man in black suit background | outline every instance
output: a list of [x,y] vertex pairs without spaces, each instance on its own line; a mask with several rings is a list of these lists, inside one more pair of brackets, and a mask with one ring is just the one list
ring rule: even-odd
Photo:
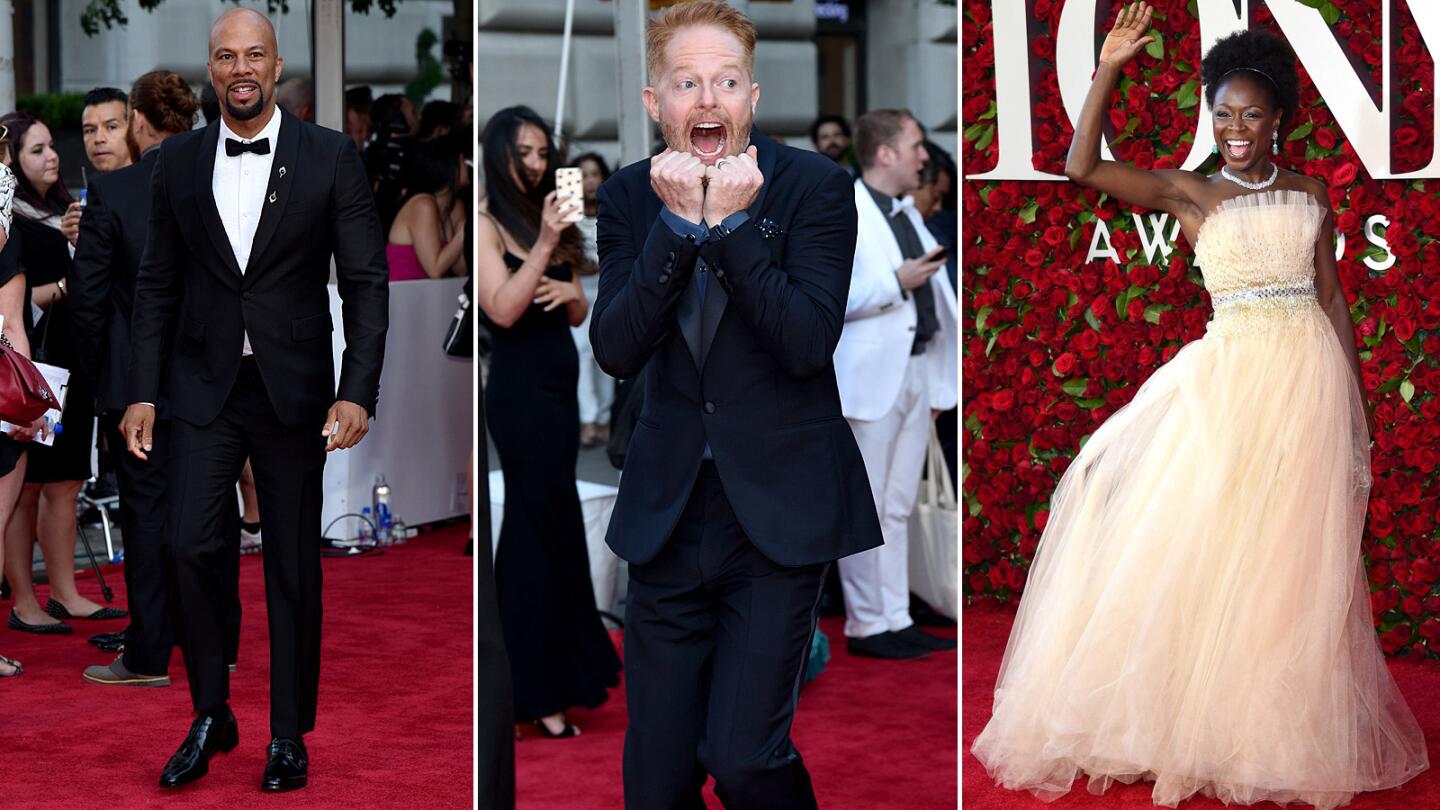
[[[124,652],[109,664],[88,667],[83,676],[87,682],[104,685],[166,686],[170,681],[167,673],[174,639],[168,578],[172,575],[164,550],[165,495],[171,430],[167,396],[160,394],[148,462],[127,454],[119,423],[128,403],[131,317],[136,277],[147,241],[152,176],[161,142],[192,127],[198,103],[183,77],[171,71],[156,70],[137,78],[129,96],[127,147],[141,157],[136,163],[93,179],[81,222],[70,286],[71,308],[77,351],[95,392],[102,435],[112,451],[120,494],[119,521],[126,551],[125,578],[131,622],[124,632]],[[223,558],[224,621],[227,664],[235,661],[240,619],[237,585],[238,557]]]
[[[319,680],[322,475],[326,452],[351,447],[364,438],[377,398],[388,318],[388,277],[383,236],[362,164],[343,134],[310,125],[276,108],[274,89],[283,68],[271,22],[257,11],[241,8],[223,14],[210,32],[208,69],[222,107],[221,120],[162,143],[154,173],[149,235],[135,290],[129,405],[121,425],[129,450],[143,459],[153,447],[154,406],[165,376],[173,420],[168,530],[176,566],[182,643],[196,717],[183,743],[161,772],[161,786],[176,787],[205,775],[210,757],[239,743],[223,652],[218,560],[236,540],[224,527],[226,513],[234,509],[233,485],[247,456],[251,458],[262,510],[264,568],[270,645],[271,741],[261,788],[274,791],[302,787],[308,778],[308,754],[301,738],[314,727]],[[337,392],[331,346],[328,284],[332,254],[340,292],[346,341]]]
[[596,357],[604,371],[621,378],[644,374],[645,400],[630,443],[607,541],[631,565],[625,644],[629,722],[624,757],[626,808],[699,808],[706,772],[716,779],[716,792],[729,808],[815,808],[809,775],[788,736],[829,562],[881,544],[880,531],[862,459],[841,410],[831,357],[842,328],[856,236],[856,213],[849,175],[823,156],[778,145],[751,128],[760,87],[752,81],[755,32],[749,20],[722,1],[706,0],[671,7],[647,29],[650,84],[643,99],[670,147],[662,154],[622,169],[600,189],[598,235],[602,279],[591,328]]

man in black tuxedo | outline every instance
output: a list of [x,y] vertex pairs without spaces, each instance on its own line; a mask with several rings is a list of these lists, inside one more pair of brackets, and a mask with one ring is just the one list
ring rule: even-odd
[[[109,664],[88,667],[83,676],[87,682],[104,685],[168,686],[168,668],[173,644],[172,609],[169,578],[174,574],[164,552],[165,495],[171,427],[167,396],[160,394],[148,462],[127,454],[119,423],[128,403],[131,317],[136,278],[147,240],[152,177],[161,141],[190,128],[197,105],[182,77],[169,71],[153,71],[136,80],[129,99],[128,139],[141,159],[132,165],[92,179],[71,274],[70,299],[77,352],[95,392],[102,433],[111,448],[120,494],[119,521],[125,545],[125,579],[131,622],[124,632],[124,652]],[[238,554],[223,559],[225,662],[235,662],[241,612],[237,591]]]
[[670,149],[619,171],[599,191],[600,288],[590,332],[599,365],[617,378],[644,374],[645,400],[630,443],[607,541],[631,566],[625,642],[629,722],[624,759],[626,808],[702,808],[701,789],[708,771],[727,808],[815,808],[815,795],[789,732],[815,623],[825,570],[831,561],[881,544],[880,531],[862,459],[842,412],[831,359],[843,322],[856,234],[856,210],[849,176],[825,156],[776,145],[750,126],[760,89],[752,80],[754,27],[723,1],[707,0],[672,7],[649,25],[650,82],[643,96]]
[[[162,771],[161,786],[175,787],[204,776],[213,753],[233,749],[238,740],[222,646],[217,559],[237,540],[222,528],[234,506],[233,487],[247,456],[251,459],[261,504],[271,671],[271,734],[262,789],[283,790],[305,785],[309,759],[301,736],[314,727],[319,680],[322,474],[326,452],[351,447],[365,435],[377,398],[388,318],[388,277],[383,236],[361,162],[342,134],[305,123],[275,108],[274,88],[283,67],[272,26],[263,15],[244,8],[228,11],[211,30],[208,68],[223,109],[221,120],[162,143],[154,172],[149,234],[136,285],[133,315],[130,402],[121,425],[129,450],[143,459],[153,447],[154,407],[165,371],[173,421],[169,528],[183,619],[179,628],[196,717],[184,742]],[[345,341],[338,391],[334,380],[328,286],[332,254],[343,306]]]

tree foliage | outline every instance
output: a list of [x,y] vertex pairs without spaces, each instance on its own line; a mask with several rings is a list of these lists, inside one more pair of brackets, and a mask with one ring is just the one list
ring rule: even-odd
[[[117,26],[124,27],[129,21],[123,12],[121,6],[121,0],[89,0],[81,13],[81,26],[87,35],[93,36],[99,33],[102,24],[107,30]],[[396,14],[396,4],[402,0],[348,0],[351,10],[357,13],[366,14],[376,7],[388,18]],[[290,9],[288,0],[265,0],[269,14],[288,13]],[[139,6],[147,12],[153,12],[165,0],[138,0]],[[222,4],[227,2],[238,5],[238,0],[219,0]]]

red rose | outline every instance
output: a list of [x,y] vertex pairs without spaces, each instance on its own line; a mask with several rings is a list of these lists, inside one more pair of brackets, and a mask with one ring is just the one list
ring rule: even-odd
[[1075,355],[1069,352],[1066,352],[1059,356],[1053,365],[1054,373],[1059,376],[1067,376],[1074,371],[1077,361]]
[[1323,148],[1328,150],[1334,148],[1337,142],[1337,137],[1335,132],[1328,128],[1323,127],[1314,130],[1314,136],[1316,143]]
[[1352,163],[1347,162],[1341,164],[1331,176],[1331,181],[1334,186],[1347,186],[1356,180],[1358,173],[1358,167]]
[[1401,625],[1382,635],[1381,640],[1382,647],[1387,654],[1395,654],[1407,648],[1411,644],[1412,631],[1407,625]]
[[1003,389],[994,393],[991,399],[991,406],[993,410],[1001,412],[1008,411],[1014,406],[1016,398],[1013,391],[1007,389]]

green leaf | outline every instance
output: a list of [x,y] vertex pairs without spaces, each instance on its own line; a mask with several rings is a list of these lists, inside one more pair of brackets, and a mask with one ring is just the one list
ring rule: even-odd
[[1018,213],[1019,219],[1026,224],[1030,224],[1034,222],[1038,211],[1038,203],[1032,200],[1020,209]]
[[1328,25],[1334,25],[1339,22],[1342,16],[1341,11],[1333,3],[1326,1],[1320,8],[1320,12],[1322,17]]
[[1402,378],[1393,378],[1382,383],[1376,390],[1376,394],[1383,394],[1392,392],[1400,388],[1402,382]]
[[1144,310],[1144,317],[1146,321],[1152,324],[1158,325],[1160,321],[1160,315],[1171,308],[1169,305],[1161,304],[1152,304]]
[[1198,81],[1192,78],[1184,83],[1171,97],[1177,101],[1179,109],[1185,109],[1196,106],[1199,102],[1199,98],[1197,90],[1198,86]]
[[996,102],[992,100],[987,111],[979,116],[979,120],[989,120],[995,118],[997,114],[997,107]]
[[1087,307],[1085,310],[1085,320],[1090,327],[1097,331],[1101,331],[1101,324],[1091,308]]
[[975,148],[982,151],[988,147],[993,140],[996,129],[994,124],[988,125],[975,143]]
[[987,125],[986,124],[977,122],[965,128],[963,132],[963,138],[967,141],[975,141]]
[[[1072,228],[1068,238],[1069,246],[1073,251],[1076,248],[1081,232],[1079,228]],[[1081,216],[1083,217],[1086,212],[1082,212]]]
[[976,328],[977,332],[983,332],[986,328],[986,320],[993,310],[991,307],[983,307],[977,312],[976,319]]
[[1086,399],[1077,399],[1076,404],[1081,407],[1091,410],[1102,407],[1106,404],[1106,400],[1102,398],[1088,398]]
[[1075,378],[1065,382],[1060,386],[1064,392],[1073,397],[1078,397],[1083,396],[1088,386],[1089,378]]
[[985,356],[989,357],[998,336],[993,334],[987,343],[985,351]]
[[1147,54],[1156,59],[1162,59],[1164,55],[1164,44],[1163,35],[1153,29],[1150,33],[1155,39],[1144,47]]
[[1406,379],[1401,384],[1399,388],[1401,397],[1405,402],[1409,403],[1415,394],[1415,388],[1413,384],[1410,380]]
[[1314,128],[1313,121],[1307,121],[1297,127],[1287,136],[1287,141],[1293,141],[1302,139],[1310,135]]

